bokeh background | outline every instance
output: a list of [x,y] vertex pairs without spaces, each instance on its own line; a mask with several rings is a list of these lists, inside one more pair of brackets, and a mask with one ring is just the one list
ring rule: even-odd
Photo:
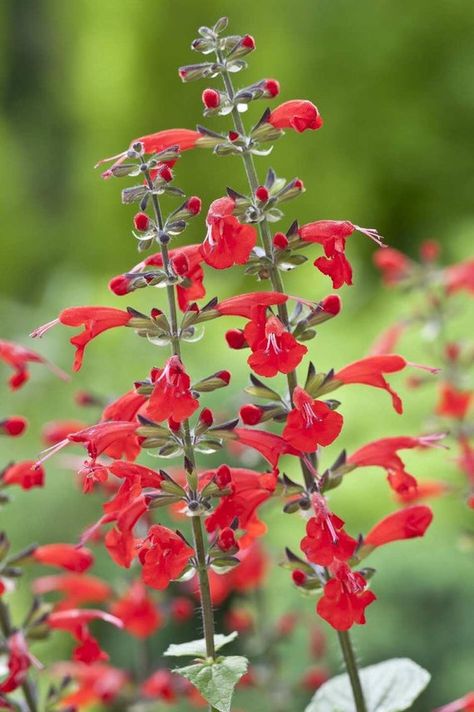
[[[386,0],[314,0],[258,2],[160,0],[4,0],[0,5],[0,117],[2,230],[0,295],[1,337],[29,345],[28,333],[67,306],[85,304],[125,305],[106,290],[108,279],[139,261],[130,229],[132,209],[120,206],[119,181],[102,182],[92,167],[99,158],[124,150],[132,138],[167,127],[192,127],[201,120],[201,83],[182,85],[175,68],[198,59],[188,49],[197,27],[228,13],[233,32],[254,34],[258,44],[242,83],[273,76],[281,81],[281,100],[299,97],[314,100],[326,120],[322,131],[288,135],[258,164],[262,173],[271,164],[280,175],[302,177],[308,192],[286,211],[287,225],[297,216],[301,222],[320,218],[349,219],[358,224],[377,227],[390,244],[414,256],[423,238],[438,237],[447,263],[468,257],[474,235],[472,154],[469,150],[474,110],[473,63],[474,5],[468,0],[397,2]],[[406,459],[413,474],[452,481],[458,493],[434,504],[437,519],[425,540],[392,545],[372,556],[377,571],[373,585],[380,600],[368,611],[368,625],[355,631],[358,654],[364,665],[394,656],[410,656],[433,673],[432,684],[413,709],[422,712],[465,693],[472,684],[474,653],[472,621],[473,557],[465,541],[470,518],[462,497],[462,481],[448,453],[409,454]],[[34,365],[31,382],[17,394],[6,392],[6,369],[1,366],[3,412],[27,414],[31,423],[28,437],[2,447],[2,461],[35,455],[40,448],[39,431],[46,420],[84,416],[73,402],[79,388],[111,396],[120,394],[165,356],[128,332],[108,334],[90,346],[83,370],[65,385]],[[352,237],[348,251],[355,268],[355,287],[340,291],[346,308],[340,318],[323,327],[310,349],[318,368],[339,367],[363,355],[374,338],[406,308],[406,298],[383,290],[372,266],[373,245],[361,237]],[[2,519],[18,547],[31,541],[72,540],[99,513],[100,501],[81,495],[70,472],[51,461],[45,490],[15,494],[15,504],[2,512]],[[392,379],[404,394],[406,413],[396,417],[383,393],[356,387],[343,392],[344,444],[349,450],[379,436],[421,433],[435,401],[435,389],[408,391],[402,377]],[[381,472],[369,470],[354,474],[331,498],[335,509],[348,521],[351,531],[366,531],[381,515],[396,507]],[[217,159],[202,150],[183,156],[177,169],[179,185],[210,203],[229,185],[238,190],[245,187],[241,165],[234,159]],[[237,386],[248,379],[241,354],[225,350],[221,323],[209,325],[204,341],[187,349],[186,360],[196,377],[226,366],[235,372],[232,404],[227,393],[214,399],[214,408],[237,407],[242,401]],[[303,524],[270,504],[265,513],[271,530],[266,543],[277,558],[285,543],[296,548]],[[286,571],[277,570],[267,584],[273,613],[314,605],[291,590]],[[330,285],[309,263],[288,277],[289,289],[316,300],[330,292]],[[207,276],[208,296],[252,290],[255,285],[239,269]],[[36,347],[66,370],[72,361],[67,332],[58,328]],[[143,290],[126,301],[140,310],[163,303],[163,293]],[[288,651],[286,675],[296,677],[304,664],[300,639]],[[415,361],[426,359],[423,345],[414,335],[403,342],[401,351]],[[459,298],[457,335],[470,329],[469,305]],[[203,217],[197,219],[183,237],[194,242],[204,238]],[[68,643],[44,646],[47,660],[66,653]],[[337,673],[341,663],[331,634],[331,668]],[[264,712],[267,702],[261,699],[247,708]],[[212,128],[222,127],[226,119],[207,121]],[[262,104],[248,112],[257,121]],[[106,563],[111,579],[121,573]]]

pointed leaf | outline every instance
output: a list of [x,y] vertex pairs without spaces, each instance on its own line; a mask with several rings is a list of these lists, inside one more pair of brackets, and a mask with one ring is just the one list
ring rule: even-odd
[[[164,653],[165,656],[183,656],[206,657],[206,646],[205,639],[200,639],[181,644],[171,644]],[[216,652],[219,650],[225,645],[233,641],[239,634],[235,631],[228,635],[216,634],[214,637],[214,644]]]
[[247,671],[248,662],[246,658],[241,656],[228,656],[209,663],[203,662],[174,670],[190,681],[200,692],[207,702],[220,712],[230,712],[233,692],[236,684]]

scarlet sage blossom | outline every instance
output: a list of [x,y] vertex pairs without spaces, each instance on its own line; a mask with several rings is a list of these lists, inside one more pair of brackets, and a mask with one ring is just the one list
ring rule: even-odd
[[75,608],[85,603],[100,603],[109,599],[112,593],[111,587],[106,583],[98,578],[81,573],[68,573],[59,575],[45,576],[35,579],[32,584],[32,589],[35,594],[42,595],[52,592],[59,592],[64,595],[63,599],[55,605],[55,610],[64,610],[70,608]]
[[[244,530],[245,534],[238,542],[243,548],[247,547],[255,537],[263,535],[266,530],[265,524],[258,519],[257,510],[261,505],[271,497],[275,490],[277,482],[277,472],[261,473],[243,468],[229,468],[230,480],[227,487],[231,489],[231,493],[220,498],[219,504],[206,520],[206,530],[212,532],[229,527],[237,518],[239,529]],[[216,471],[211,470],[201,474],[200,480],[204,483],[215,475]]]
[[285,454],[289,454],[299,456],[301,452],[283,438],[273,433],[257,429],[239,428],[235,428],[234,432],[240,444],[256,450],[275,468],[278,464],[279,458]]
[[64,372],[35,352],[16,343],[4,340],[0,340],[0,360],[10,366],[14,371],[8,382],[11,389],[15,390],[19,388],[27,382],[30,376],[28,368],[28,363],[40,363],[47,366],[53,373],[64,380],[69,378]]
[[357,546],[357,541],[348,535],[344,529],[344,521],[328,510],[324,497],[315,494],[312,499],[315,515],[308,520],[306,528],[306,535],[301,542],[301,550],[305,553],[308,560],[321,566],[329,566],[334,560],[347,561],[352,557]]
[[210,205],[206,221],[208,228],[207,235],[201,247],[201,253],[205,262],[215,269],[226,269],[236,264],[246,264],[252,250],[256,245],[257,237],[256,229],[252,225],[243,224],[232,214],[236,203],[228,196],[215,201]]
[[161,590],[166,588],[172,580],[179,578],[194,554],[194,550],[186,544],[180,536],[171,530],[160,525],[153,525],[149,530],[139,549],[139,558],[143,568],[142,573],[143,582],[153,588]]
[[397,511],[385,517],[371,529],[364,539],[364,543],[372,547],[377,547],[394,541],[408,539],[423,536],[431,523],[433,518],[432,510],[428,507],[423,505],[415,505]]
[[163,369],[156,368],[152,370],[151,375],[153,386],[153,391],[148,401],[147,412],[150,417],[159,422],[170,418],[178,424],[191,416],[199,406],[198,400],[192,394],[190,389],[191,381],[178,356],[172,356]]
[[163,624],[163,619],[157,606],[150,597],[142,583],[140,581],[136,581],[131,584],[129,589],[125,594],[112,604],[110,610],[112,614],[122,620],[126,631],[139,638],[146,638],[152,635]]
[[7,676],[0,684],[0,694],[12,692],[22,685],[25,680],[32,662],[32,659],[28,651],[27,644],[24,635],[21,631],[16,631],[6,639],[6,650],[8,654],[8,671]]
[[328,405],[322,401],[315,400],[300,387],[296,387],[293,394],[294,407],[288,415],[287,422],[282,434],[283,438],[289,442],[292,446],[303,452],[314,452],[318,445],[326,446],[330,444],[338,437],[343,425],[343,419],[340,414],[330,409]]
[[276,107],[270,114],[267,121],[274,127],[280,129],[291,128],[298,132],[302,132],[309,129],[314,130],[318,129],[324,124],[316,106],[308,100],[290,100]]
[[373,257],[375,265],[381,272],[384,283],[388,286],[392,286],[397,284],[408,276],[414,267],[414,262],[401,252],[388,246],[385,250],[375,252]]
[[440,399],[436,407],[436,414],[450,418],[464,419],[469,409],[474,396],[474,392],[470,391],[463,391],[456,388],[448,383],[443,383],[441,387]]
[[61,704],[66,709],[78,709],[85,708],[98,703],[111,704],[119,694],[128,680],[127,674],[119,669],[103,663],[97,663],[90,665],[79,662],[62,662],[54,665],[53,673],[62,679],[69,678],[74,681],[77,689],[61,698]]
[[32,555],[35,561],[44,565],[54,566],[78,573],[85,572],[92,565],[94,558],[91,552],[87,549],[78,547],[64,543],[55,543],[37,547],[34,551]]
[[[144,154],[158,153],[172,147],[176,147],[180,151],[185,151],[195,147],[201,135],[199,132],[187,129],[168,129],[134,139],[130,144],[131,149],[135,144],[142,144]],[[127,157],[127,151],[109,158],[103,159],[96,164],[96,167],[106,162],[114,161],[113,166],[101,175],[105,180],[113,175],[112,169],[121,164]]]
[[21,435],[25,430],[27,426],[27,422],[26,419],[20,416],[10,416],[4,420],[0,420],[0,433],[12,437],[16,437]]
[[337,630],[344,631],[349,629],[355,624],[365,624],[365,608],[377,599],[373,592],[366,590],[367,582],[361,574],[352,571],[347,564],[337,562],[329,568],[333,576],[325,585],[323,595],[318,602],[316,610],[321,617]]
[[109,307],[95,306],[81,306],[68,308],[62,311],[57,319],[35,330],[32,334],[33,337],[41,337],[45,332],[58,323],[68,326],[75,327],[83,326],[85,331],[70,339],[70,343],[76,347],[76,351],[73,366],[74,371],[80,370],[82,364],[85,348],[90,341],[97,336],[107,330],[121,326],[126,326],[132,317],[128,312]]
[[36,487],[42,487],[44,484],[45,472],[43,467],[31,460],[26,460],[8,466],[0,475],[0,485],[4,486],[19,485],[22,489],[27,490]]
[[98,661],[104,661],[108,659],[108,655],[101,649],[97,641],[89,632],[88,624],[95,620],[101,620],[109,623],[119,628],[123,628],[123,624],[120,619],[110,614],[98,609],[69,609],[62,611],[55,611],[50,614],[47,619],[47,623],[50,628],[69,632],[80,644],[73,650],[73,659],[88,664],[92,664]]
[[344,384],[363,384],[386,390],[391,395],[393,406],[396,412],[400,414],[403,412],[403,407],[402,402],[397,393],[393,391],[383,374],[397,372],[403,370],[407,365],[406,360],[398,355],[385,354],[378,356],[371,356],[355,362],[334,373],[334,379]]
[[141,395],[133,391],[129,391],[107,405],[103,411],[101,419],[103,421],[133,421],[136,417],[140,409],[146,402],[146,396]]
[[247,361],[249,365],[257,374],[268,377],[275,376],[278,372],[286,374],[294,370],[299,364],[307,352],[307,348],[297,342],[293,335],[287,331],[277,317],[273,316],[266,320],[264,338],[255,344],[253,352]]
[[285,303],[288,299],[288,295],[277,292],[272,292],[262,291],[243,294],[228,298],[221,301],[215,307],[218,312],[223,316],[239,316],[251,319],[254,312],[255,307],[265,307],[274,306]]
[[[183,279],[183,283],[178,283],[176,287],[179,307],[184,311],[191,302],[203,298],[206,293],[203,283],[204,273],[201,265],[203,258],[201,251],[201,245],[189,245],[169,250],[169,255],[173,269],[179,277]],[[129,293],[135,289],[134,285],[141,274],[146,281],[151,281],[153,277],[153,271],[147,271],[147,267],[154,267],[163,268],[163,259],[161,253],[157,253],[150,256],[135,266],[127,273],[114,277],[109,283],[109,287],[112,292],[121,296]]]
[[443,282],[446,288],[447,293],[450,294],[463,290],[469,292],[474,293],[474,259],[471,259],[446,268],[443,273]]

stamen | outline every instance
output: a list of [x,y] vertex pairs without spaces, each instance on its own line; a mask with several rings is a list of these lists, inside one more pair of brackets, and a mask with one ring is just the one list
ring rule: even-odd
[[361,233],[367,236],[377,244],[381,247],[386,247],[383,241],[384,237],[380,235],[376,229],[372,228],[364,228],[354,224],[354,228]]
[[267,345],[264,353],[268,353],[272,348],[276,354],[281,353],[282,349],[279,346],[277,340],[276,334],[271,333],[267,337]]
[[35,462],[34,469],[38,469],[41,464],[45,461],[51,457],[57,452],[63,448],[70,443],[70,440],[67,438],[42,451],[41,455],[43,455],[40,459]]
[[30,337],[35,338],[40,338],[49,330],[56,325],[60,323],[59,318],[57,318],[41,326],[37,327],[34,331],[30,333]]

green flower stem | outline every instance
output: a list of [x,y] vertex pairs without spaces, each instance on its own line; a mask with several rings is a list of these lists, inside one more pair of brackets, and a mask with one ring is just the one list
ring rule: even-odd
[[[207,564],[206,550],[203,527],[203,516],[197,514],[192,516],[192,525],[194,545],[196,553],[201,605],[201,611],[207,657],[214,659],[216,655],[214,640],[215,630],[213,610]],[[168,284],[167,288],[172,354],[181,358],[181,347],[174,284]],[[188,476],[188,482],[191,488],[195,490],[195,481],[197,481],[196,464],[189,420],[187,419],[182,423],[184,454],[185,458],[192,467],[192,471]],[[163,219],[157,194],[152,193],[152,203],[156,221],[159,229],[163,230]],[[163,264],[166,274],[170,274],[170,261],[168,248],[166,244],[160,243],[161,253],[163,260]],[[144,175],[149,188],[153,191],[153,185],[149,172],[145,171]],[[209,704],[209,712],[217,712],[213,706]]]
[[[21,687],[27,708],[31,712],[39,712],[39,709],[37,705],[36,694],[33,685],[27,676]],[[5,638],[10,637],[13,632],[9,611],[4,602],[0,598],[0,629]]]
[[[349,632],[338,633],[340,645],[350,680],[357,712],[366,712],[366,708],[356,662],[352,647]],[[274,291],[286,294],[280,272],[275,264],[271,230],[267,220],[263,219],[259,224],[259,229],[266,256],[270,263],[269,274]],[[259,182],[252,154],[245,150],[242,156],[249,185],[253,196],[259,184]],[[238,109],[234,105],[232,116],[235,128],[242,136],[246,136],[245,128]],[[313,483],[313,476],[302,459],[300,459],[301,468],[307,489],[310,490]],[[277,306],[280,319],[287,329],[291,328],[286,303]],[[231,78],[228,72],[224,71],[222,75],[226,90],[230,99],[233,100],[235,94]],[[297,382],[296,369],[287,375],[288,386],[291,400]],[[218,61],[225,67],[225,61],[221,52],[217,52]]]

